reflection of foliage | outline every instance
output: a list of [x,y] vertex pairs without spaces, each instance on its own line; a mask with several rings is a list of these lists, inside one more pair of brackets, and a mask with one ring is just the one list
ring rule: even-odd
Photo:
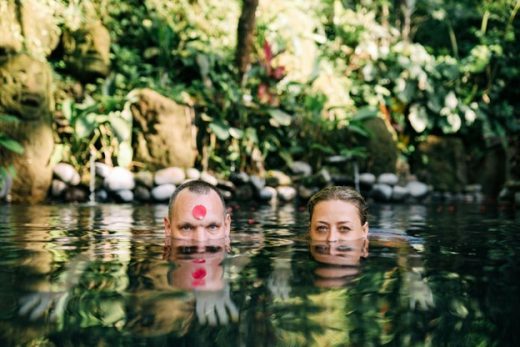
[[[24,150],[23,146],[18,142],[0,131],[0,149],[5,150],[19,154],[23,154]],[[6,167],[0,165],[0,191],[5,181],[7,176],[14,176],[16,172],[12,164]],[[20,122],[17,117],[4,114],[0,114],[0,123],[7,123],[13,126]]]

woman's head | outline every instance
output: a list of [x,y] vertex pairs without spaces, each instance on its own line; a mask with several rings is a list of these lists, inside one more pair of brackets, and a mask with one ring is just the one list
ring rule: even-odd
[[357,191],[352,188],[343,186],[331,186],[321,190],[312,196],[308,203],[308,208],[310,219],[310,236],[312,240],[323,241],[348,241],[367,237],[368,232],[367,211],[367,207],[364,198]]

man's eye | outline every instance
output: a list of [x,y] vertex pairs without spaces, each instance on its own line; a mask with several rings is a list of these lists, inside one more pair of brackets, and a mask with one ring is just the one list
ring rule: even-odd
[[219,225],[217,224],[210,224],[208,227],[208,231],[213,232],[215,232],[219,230]]
[[342,233],[348,233],[350,230],[350,228],[345,226],[343,226],[339,228],[339,231]]
[[190,225],[183,225],[180,227],[181,231],[188,231],[192,230],[192,226]]

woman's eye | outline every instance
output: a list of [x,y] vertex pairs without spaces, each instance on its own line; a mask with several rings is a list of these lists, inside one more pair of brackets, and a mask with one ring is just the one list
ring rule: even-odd
[[324,233],[328,231],[328,228],[325,226],[318,226],[316,229],[317,232],[320,233]]
[[350,228],[346,227],[340,227],[339,230],[341,233],[346,233],[350,231]]

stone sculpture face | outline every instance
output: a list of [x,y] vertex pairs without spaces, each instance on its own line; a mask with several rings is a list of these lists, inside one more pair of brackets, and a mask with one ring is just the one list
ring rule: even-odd
[[5,63],[0,66],[0,109],[7,113],[17,115],[22,119],[31,120],[37,119],[47,115],[51,104],[50,91],[51,93],[51,70],[47,63],[42,62],[24,54],[20,54],[9,58]]
[[83,81],[90,81],[98,77],[105,77],[109,74],[110,60],[109,54],[110,52],[110,36],[106,27],[99,21],[95,21],[90,23],[86,23],[76,31],[65,32],[63,36],[64,60],[73,74]]

